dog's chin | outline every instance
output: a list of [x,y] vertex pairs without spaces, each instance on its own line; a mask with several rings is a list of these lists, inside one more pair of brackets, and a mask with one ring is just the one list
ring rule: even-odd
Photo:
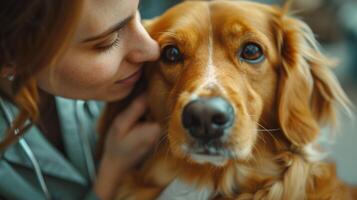
[[190,159],[194,162],[200,164],[209,164],[220,167],[224,166],[227,162],[228,162],[229,158],[219,155],[215,155],[197,154],[190,154]]
[[182,145],[182,150],[189,160],[197,164],[210,164],[212,165],[221,167],[227,164],[228,161],[234,159],[234,153],[230,150],[224,147],[220,146],[218,147],[214,145],[206,145],[195,143],[190,145],[186,144]]

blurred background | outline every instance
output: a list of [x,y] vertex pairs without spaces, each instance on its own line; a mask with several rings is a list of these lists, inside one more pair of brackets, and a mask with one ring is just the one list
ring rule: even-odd
[[[353,104],[357,107],[357,0],[295,0],[293,4],[292,10],[297,11],[296,15],[307,23],[312,29],[316,35],[317,40],[321,43],[324,53],[334,58],[338,58],[340,62],[338,66],[334,71]],[[356,108],[352,108],[355,118],[349,118],[346,113],[340,113],[340,125],[334,143],[329,143],[330,154],[330,158],[337,163],[338,175],[345,181],[352,184],[357,184],[357,115]],[[143,18],[151,18],[161,14],[170,7],[180,2],[180,0],[141,0],[140,10]],[[283,0],[256,0],[254,1],[276,5],[283,5]]]

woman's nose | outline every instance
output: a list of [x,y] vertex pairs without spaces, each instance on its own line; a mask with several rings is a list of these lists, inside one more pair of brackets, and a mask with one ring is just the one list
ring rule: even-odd
[[131,49],[131,51],[128,56],[130,61],[133,62],[138,63],[150,61],[154,61],[158,59],[160,55],[160,51],[158,43],[154,40],[151,37],[140,22],[138,20],[136,27],[135,35],[132,35],[132,40],[130,44],[128,45],[133,45]]

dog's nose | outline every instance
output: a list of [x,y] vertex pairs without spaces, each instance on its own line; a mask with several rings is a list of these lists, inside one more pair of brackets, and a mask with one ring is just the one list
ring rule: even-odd
[[194,138],[207,142],[214,139],[217,139],[223,136],[227,129],[233,125],[234,117],[234,113],[233,108],[229,102],[223,98],[219,97],[215,97],[211,98],[201,98],[190,102],[184,107],[182,115],[182,121],[183,125]]

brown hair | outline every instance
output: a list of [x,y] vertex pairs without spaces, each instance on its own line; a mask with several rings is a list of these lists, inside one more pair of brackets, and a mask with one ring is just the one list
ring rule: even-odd
[[37,86],[34,75],[42,69],[46,67],[51,67],[56,60],[66,47],[72,38],[80,17],[82,8],[83,0],[20,0],[16,1],[0,1],[0,70],[5,66],[14,66],[16,73],[15,79],[12,82],[12,94],[10,98],[19,107],[20,112],[10,128],[7,131],[6,137],[0,142],[0,151],[12,143],[15,142],[24,131],[24,124],[27,119],[34,121],[38,118],[39,113],[38,108],[38,95]]

